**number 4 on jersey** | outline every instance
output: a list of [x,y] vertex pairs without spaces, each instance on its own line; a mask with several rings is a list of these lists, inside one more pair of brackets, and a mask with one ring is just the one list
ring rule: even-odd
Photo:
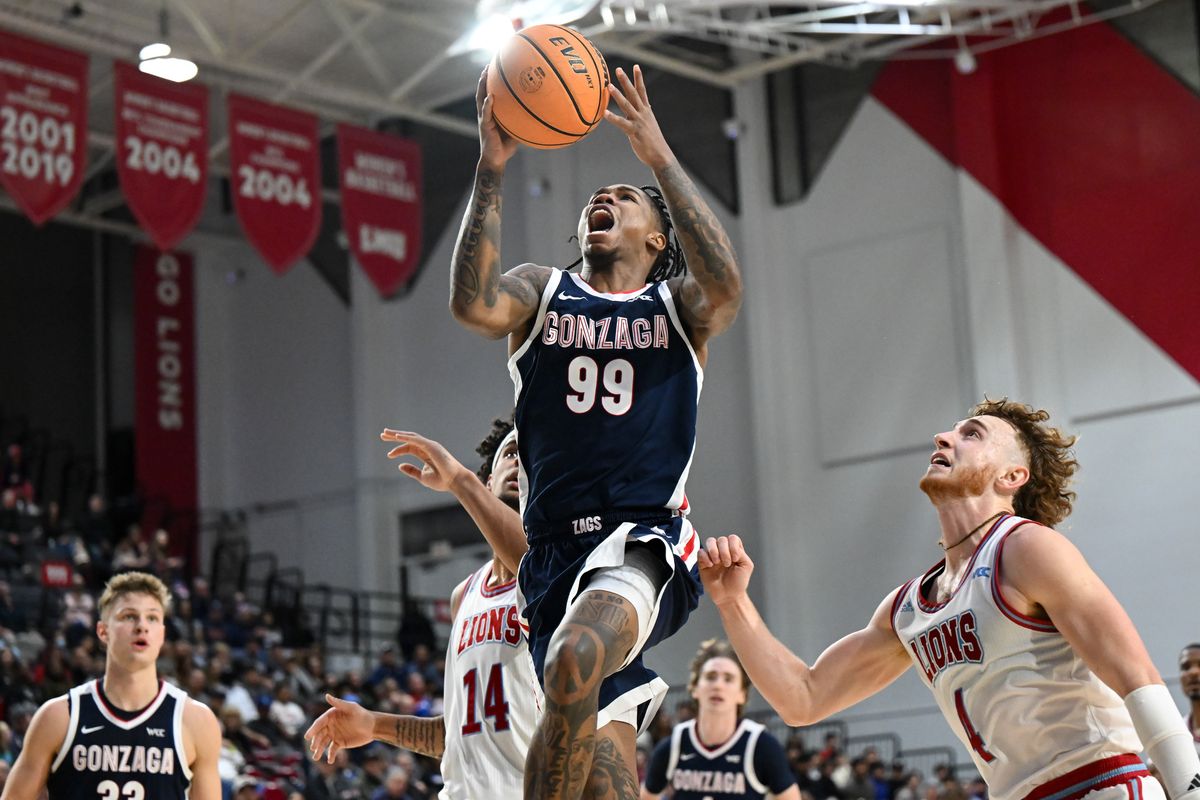
[[[483,717],[492,717],[494,731],[501,732],[509,729],[508,712],[508,704],[505,698],[502,665],[496,662],[490,669],[484,694],[483,707]],[[477,717],[476,707],[477,693],[477,669],[472,669],[463,675],[463,683],[466,694],[465,722],[461,731],[463,736],[479,733],[482,729],[482,723]]]
[[958,716],[966,734],[971,748],[987,763],[994,761],[996,757],[987,748],[982,736],[976,729],[969,717],[964,703],[963,688],[958,688],[955,693],[955,703]]

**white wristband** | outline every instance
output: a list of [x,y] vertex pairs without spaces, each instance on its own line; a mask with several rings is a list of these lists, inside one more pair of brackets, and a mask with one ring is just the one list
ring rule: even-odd
[[1126,695],[1125,703],[1144,748],[1157,768],[1168,796],[1176,800],[1190,791],[1200,790],[1200,761],[1192,737],[1175,705],[1167,688],[1161,684],[1148,684]]

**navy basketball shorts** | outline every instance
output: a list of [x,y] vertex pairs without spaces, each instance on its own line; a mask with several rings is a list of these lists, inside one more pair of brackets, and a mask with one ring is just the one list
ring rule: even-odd
[[679,630],[696,607],[703,590],[698,575],[697,552],[702,542],[689,521],[681,516],[622,521],[616,513],[606,518],[599,516],[582,518],[593,531],[581,534],[571,532],[581,522],[567,523],[564,530],[541,530],[534,532],[518,571],[519,601],[538,680],[544,684],[544,666],[549,643],[569,607],[587,587],[589,576],[599,569],[623,565],[627,546],[636,543],[661,554],[670,574],[660,589],[648,623],[625,666],[601,682],[597,730],[612,721],[630,722],[640,733],[649,725],[666,695],[668,684],[643,664],[642,653]]

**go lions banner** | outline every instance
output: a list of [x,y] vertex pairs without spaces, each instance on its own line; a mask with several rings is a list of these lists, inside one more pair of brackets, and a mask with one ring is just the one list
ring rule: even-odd
[[341,123],[337,129],[343,224],[354,256],[382,296],[392,296],[414,276],[421,253],[422,208],[421,199],[421,153],[418,144],[408,140]]
[[207,177],[208,91],[202,84],[175,83],[142,73],[132,65],[116,62],[114,68],[119,179],[127,202],[134,215],[160,250],[167,251],[180,242],[196,224],[203,209]]
[[88,61],[85,55],[0,31],[0,182],[21,209],[35,224],[40,225],[63,209],[77,193],[82,181],[86,159],[88,82]]
[[228,101],[231,166],[231,191],[237,215],[247,237],[276,273],[282,274],[309,251],[319,232],[322,210],[320,187],[317,118],[310,114],[231,93]]
[[142,244],[134,250],[135,455],[137,482],[146,497],[164,498],[175,511],[197,508],[197,413],[195,379],[196,354],[194,328],[195,310],[192,257],[187,253],[159,252]]

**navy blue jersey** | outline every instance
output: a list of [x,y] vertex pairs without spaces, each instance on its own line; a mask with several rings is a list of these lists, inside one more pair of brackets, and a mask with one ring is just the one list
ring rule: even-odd
[[68,698],[70,716],[66,737],[52,764],[47,783],[49,800],[184,800],[191,778],[182,737],[182,718],[187,696],[182,690],[162,682],[156,699],[133,719],[124,719],[122,713],[111,709],[106,703],[96,681],[92,680],[69,691]]
[[696,721],[692,720],[676,725],[670,738],[658,742],[646,770],[645,789],[652,794],[659,794],[671,786],[673,800],[732,800],[736,798],[763,798],[769,794],[778,795],[796,783],[782,746],[761,724],[743,718],[734,733],[727,741],[710,749],[701,742],[696,732]]
[[619,511],[636,512],[675,511],[685,507],[684,485],[694,452],[697,406],[704,373],[685,333],[667,284],[659,282],[630,293],[608,294],[595,291],[576,274],[555,269],[546,287],[531,334],[508,362],[515,386],[522,511],[527,530],[585,519],[590,514]]

